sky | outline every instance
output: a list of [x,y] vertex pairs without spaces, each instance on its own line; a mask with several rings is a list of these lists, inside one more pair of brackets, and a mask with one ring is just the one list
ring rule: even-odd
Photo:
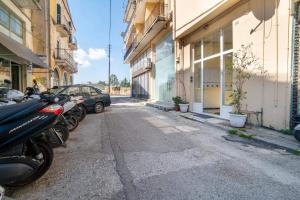
[[[109,0],[68,0],[73,21],[76,28],[75,36],[77,39],[78,45],[78,49],[75,53],[75,61],[79,63],[78,68],[78,72],[74,77],[75,83],[82,83],[104,81],[108,81],[108,38],[109,16]],[[111,43],[112,47],[111,54],[111,74],[116,74],[119,80],[123,80],[125,77],[129,80],[129,65],[125,65],[123,62],[124,48],[123,41],[121,34],[126,28],[126,24],[123,23],[124,4],[125,0],[112,0],[112,22]]]

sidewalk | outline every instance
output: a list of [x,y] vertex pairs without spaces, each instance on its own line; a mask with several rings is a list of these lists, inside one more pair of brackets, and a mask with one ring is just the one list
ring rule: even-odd
[[[272,146],[279,149],[284,150],[291,153],[297,153],[297,155],[300,151],[300,143],[291,135],[285,135],[277,131],[271,130],[265,128],[259,127],[254,127],[254,126],[250,128],[246,128],[245,130],[248,134],[252,134],[256,136],[250,140],[254,142],[258,142],[264,145]],[[207,124],[226,131],[234,129],[230,125],[228,120],[221,119],[208,116],[204,115],[191,113],[188,113],[172,112],[184,118],[203,123]],[[224,138],[227,139],[229,138]]]

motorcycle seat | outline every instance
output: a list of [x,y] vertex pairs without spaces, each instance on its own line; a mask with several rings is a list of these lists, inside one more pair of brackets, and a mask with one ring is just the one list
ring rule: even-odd
[[15,120],[22,118],[42,108],[45,103],[41,102],[38,100],[32,100],[22,103],[0,107],[0,124],[2,124]]

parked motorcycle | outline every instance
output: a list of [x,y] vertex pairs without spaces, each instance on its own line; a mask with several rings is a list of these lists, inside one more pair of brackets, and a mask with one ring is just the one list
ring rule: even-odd
[[54,103],[57,99],[50,99],[44,100],[33,100],[18,104],[0,107],[0,185],[13,186],[20,186],[28,184],[38,179],[48,170],[52,163],[53,159],[53,151],[51,146],[48,141],[46,136],[56,137],[62,144],[63,141],[53,128],[63,111],[63,107]]
[[298,124],[294,129],[294,136],[300,143],[300,124]]
[[86,116],[87,112],[86,109],[84,105],[84,101],[85,101],[83,97],[81,96],[71,96],[71,101],[73,101],[78,107],[79,111],[80,111],[78,116],[79,122],[83,120]]

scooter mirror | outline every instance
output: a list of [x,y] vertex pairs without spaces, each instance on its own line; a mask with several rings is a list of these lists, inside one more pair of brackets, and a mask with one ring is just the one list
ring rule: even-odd
[[4,193],[5,191],[3,187],[1,185],[0,188],[0,200],[4,197]]

